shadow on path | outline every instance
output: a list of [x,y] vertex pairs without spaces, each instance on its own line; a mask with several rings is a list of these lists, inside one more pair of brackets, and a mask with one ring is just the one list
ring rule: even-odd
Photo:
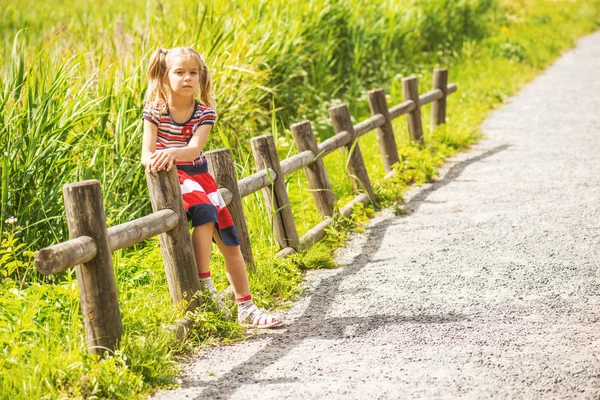
[[[309,303],[304,313],[294,322],[287,326],[287,330],[279,335],[269,334],[270,342],[260,351],[216,380],[187,380],[184,387],[206,387],[197,398],[224,399],[231,397],[237,389],[246,384],[261,384],[298,382],[292,379],[254,379],[257,374],[287,355],[290,351],[305,340],[310,338],[329,339],[339,339],[350,336],[345,334],[346,328],[352,326],[353,332],[352,337],[360,336],[387,325],[408,322],[426,324],[438,324],[458,322],[464,320],[464,316],[455,314],[441,315],[375,315],[364,317],[327,318],[336,296],[341,293],[339,286],[345,278],[358,273],[371,262],[380,248],[388,228],[394,222],[394,218],[386,218],[368,228],[367,233],[371,239],[361,252],[338,273],[324,279],[311,291]],[[411,213],[416,212],[429,194],[455,180],[468,165],[486,158],[506,149],[510,145],[502,145],[453,166],[444,177],[413,197],[405,206]]]
[[423,190],[413,197],[410,201],[405,204],[405,208],[409,214],[416,212],[431,193],[445,186],[449,183],[456,180],[465,169],[468,166],[505,150],[511,146],[508,143],[494,148],[487,151],[478,156],[471,158],[452,166],[446,175],[442,179],[434,181],[431,186]]

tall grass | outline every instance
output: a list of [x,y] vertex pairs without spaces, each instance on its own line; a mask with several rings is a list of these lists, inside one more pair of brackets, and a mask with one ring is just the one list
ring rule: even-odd
[[[141,136],[140,113],[145,86],[144,72],[148,55],[157,48],[191,44],[203,53],[212,70],[220,118],[208,145],[209,149],[226,145],[233,149],[238,177],[253,172],[253,159],[248,149],[249,137],[264,133],[274,133],[282,159],[295,152],[288,126],[307,117],[321,140],[333,134],[327,113],[328,106],[346,101],[355,119],[368,117],[367,90],[384,86],[390,106],[402,101],[400,77],[416,73],[422,92],[428,89],[433,66],[447,66],[460,91],[449,99],[448,124],[430,132],[426,125],[426,147],[408,143],[404,117],[393,123],[402,159],[393,182],[382,183],[383,171],[374,134],[362,136],[359,141],[381,204],[394,204],[409,185],[431,180],[444,158],[465,148],[480,136],[478,126],[485,116],[573,43],[574,39],[599,27],[600,1],[439,0],[413,1],[320,0],[307,2],[278,0],[216,1],[203,3],[142,1],[122,2],[108,0],[101,2],[4,2],[1,28],[0,115],[1,190],[0,303],[0,398],[54,398],[65,397],[140,398],[155,386],[173,382],[178,356],[195,346],[217,340],[240,340],[244,334],[235,323],[222,320],[209,308],[197,313],[195,336],[179,344],[163,328],[181,313],[170,304],[161,258],[155,240],[113,254],[125,335],[119,350],[101,363],[86,354],[76,283],[71,270],[58,277],[41,279],[34,271],[31,250],[67,239],[61,188],[67,182],[95,178],[101,181],[109,226],[149,213],[147,190],[139,160]],[[259,192],[243,199],[258,268],[250,277],[254,293],[262,306],[280,306],[291,301],[297,293],[302,268],[331,267],[330,248],[343,242],[345,221],[337,221],[325,244],[287,260],[278,260],[270,226],[264,223],[267,213]],[[302,172],[286,178],[297,226],[301,234],[320,220]],[[344,170],[347,155],[337,151],[324,159],[340,206],[354,194]],[[221,288],[227,284],[218,252],[213,259],[216,284]],[[356,210],[354,221],[366,218],[370,213],[369,208]],[[18,223],[4,223],[13,215]],[[429,107],[424,107],[423,116],[429,118]]]
[[[240,161],[248,154],[249,137],[273,131],[274,122],[288,144],[291,138],[285,128],[304,117],[316,122],[315,128],[321,139],[331,135],[324,105],[334,101],[351,101],[373,86],[387,82],[391,74],[410,71],[410,67],[419,60],[431,60],[430,53],[440,49],[458,51],[465,40],[479,40],[489,31],[488,23],[499,15],[497,4],[493,0],[386,2],[324,0],[312,2],[294,0],[214,1],[190,7],[188,3],[178,1],[167,4],[137,0],[123,6],[122,2],[111,1],[86,4],[75,2],[32,4],[10,2],[5,9],[5,19],[10,22],[1,32],[4,51],[0,53],[0,60],[7,68],[0,76],[0,83],[4,89],[0,112],[3,117],[0,145],[8,151],[3,166],[2,219],[12,215],[19,216],[26,243],[40,247],[64,238],[66,233],[60,197],[61,186],[70,181],[97,178],[102,182],[110,221],[116,223],[140,216],[149,210],[146,187],[138,160],[141,134],[140,108],[145,88],[144,72],[149,54],[158,47],[192,45],[201,51],[212,69],[218,107],[220,134],[212,135],[208,147],[230,146]],[[240,169],[238,174],[247,174],[249,169]]]

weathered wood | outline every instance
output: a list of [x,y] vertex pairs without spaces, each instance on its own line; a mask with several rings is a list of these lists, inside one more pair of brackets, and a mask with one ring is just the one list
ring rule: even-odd
[[395,174],[395,170],[391,170],[391,171],[387,173],[384,177],[384,179],[388,179],[392,178]]
[[92,353],[102,356],[106,350],[114,350],[118,344],[123,332],[115,279],[108,239],[105,215],[100,185],[97,179],[64,185],[63,191],[64,202],[70,237],[75,238],[83,236],[90,237],[95,243],[97,249],[95,258],[75,268],[81,302],[81,308],[85,327],[88,350]]
[[439,69],[435,68],[433,75],[433,89],[438,89],[441,93],[440,98],[433,102],[432,106],[432,110],[431,129],[433,129],[439,125],[445,123],[446,119],[446,107],[447,103],[446,101],[448,89],[448,73],[447,69]]
[[406,117],[409,134],[411,140],[420,142],[422,145],[424,142],[419,97],[418,88],[418,82],[417,77],[412,76],[407,78],[402,79],[403,92],[405,100],[412,100],[415,105],[414,109],[409,113],[408,113]]
[[241,197],[244,197],[271,185],[271,180],[277,179],[277,174],[274,170],[269,168],[270,169],[261,170],[238,181],[239,192]]
[[220,188],[218,189],[221,194],[226,205],[229,205],[233,198],[233,194],[226,188]]
[[286,176],[308,166],[315,158],[315,154],[311,151],[303,151],[282,161],[281,163],[282,173]]
[[325,235],[325,229],[332,225],[333,219],[331,218],[326,218],[318,224],[313,227],[308,231],[300,238],[301,246],[303,248],[307,248],[311,246],[322,239]]
[[313,160],[305,169],[305,173],[318,211],[321,216],[329,216],[333,215],[335,198],[328,175],[321,157],[315,157],[319,152],[318,145],[310,123],[309,121],[304,121],[294,124],[290,127],[299,153],[309,151],[313,156]]
[[419,102],[421,106],[428,104],[442,98],[443,94],[442,90],[437,89],[433,90],[419,96]]
[[321,158],[346,145],[352,141],[352,137],[349,132],[343,131],[327,139],[318,145],[318,152],[317,157],[321,157]]
[[354,129],[357,136],[357,138],[371,131],[384,125],[386,121],[384,116],[381,114],[376,114],[369,118],[354,125]]
[[[80,264],[83,264],[91,260],[96,256],[97,248],[93,239],[86,235],[39,250],[35,257],[35,264],[39,272],[44,275],[50,275],[58,273]],[[111,252],[130,246],[157,235],[170,229],[177,223],[177,215],[171,210],[163,210],[163,211],[145,216],[108,229],[108,244]]]
[[44,275],[49,275],[58,273],[75,266],[92,260],[97,255],[97,247],[93,239],[87,236],[82,236],[40,250],[36,253],[35,264],[38,272]]
[[157,235],[168,231],[174,228],[178,222],[178,214],[174,211],[169,209],[165,209],[155,213],[109,228],[108,229],[109,242],[111,251],[115,251],[132,245]]
[[183,301],[187,302],[186,310],[192,310],[201,305],[201,297],[196,295],[199,290],[199,280],[186,216],[183,205],[179,181],[176,169],[172,167],[171,171],[145,172],[153,211],[157,212],[167,208],[176,211],[179,223],[171,230],[159,235],[159,241],[171,297],[174,304],[178,305]]
[[350,134],[351,140],[346,146],[349,159],[347,163],[350,177],[354,188],[356,192],[364,191],[368,194],[370,198],[375,198],[374,193],[358,143],[356,140],[356,135],[351,120],[350,114],[346,105],[342,104],[330,108],[329,111],[335,132],[338,133],[345,131]]
[[[38,271],[44,275],[55,274],[80,264],[86,263],[95,257],[97,250],[94,240],[87,236],[83,236],[39,250],[36,255],[35,262]],[[139,242],[171,229],[177,224],[177,216],[174,211],[166,209],[107,229],[110,251],[112,252]]]
[[384,89],[376,89],[368,92],[370,108],[373,116],[382,115],[384,119],[384,123],[379,126],[376,131],[380,152],[382,156],[385,171],[387,172],[391,170],[393,165],[399,161],[399,157],[390,116]]
[[239,192],[237,177],[231,153],[229,149],[224,148],[204,153],[208,161],[209,171],[219,186],[226,188],[232,193],[232,199],[228,206],[228,209],[231,215],[238,234],[242,254],[248,269],[254,270],[255,266],[250,239],[248,232],[242,203],[242,199]]
[[415,106],[415,103],[411,100],[407,100],[391,108],[390,108],[389,112],[391,120],[392,120],[410,112],[414,110]]
[[275,171],[275,176],[270,186],[266,188],[262,189],[266,201],[269,214],[273,216],[273,227],[275,239],[281,248],[290,247],[296,248],[299,244],[299,240],[294,220],[285,185],[284,177],[279,160],[273,137],[272,135],[262,135],[251,139],[251,144],[256,164],[258,169],[270,168]]
[[[325,235],[325,230],[332,224],[333,220],[330,216],[312,228],[301,237],[299,248],[302,249],[306,249],[322,239]],[[340,214],[347,218],[350,216],[353,206],[359,203],[368,204],[370,201],[368,195],[363,193],[358,195],[340,210]],[[296,253],[296,249],[290,247],[286,247],[279,251],[275,256],[282,258],[286,258]]]
[[[326,218],[318,224],[313,227],[308,231],[300,238],[301,248],[307,248],[311,246],[322,239],[325,235],[325,229],[329,228],[333,221],[333,218]],[[353,199],[345,206],[340,210],[340,214],[345,217],[349,217],[353,206],[358,203],[368,204],[370,202],[369,197],[365,194],[360,194]]]
[[172,323],[167,326],[167,330],[175,334],[176,341],[181,341],[185,339],[192,328],[194,323],[193,319],[186,317],[184,317]]
[[350,217],[351,212],[354,205],[358,203],[368,204],[370,201],[369,197],[365,194],[360,194],[353,199],[346,205],[340,209],[340,214],[347,218]]
[[286,247],[282,249],[275,255],[275,256],[279,258],[286,258],[298,252],[297,251],[297,250],[291,247]]
[[456,92],[457,90],[457,85],[453,83],[454,84],[449,84],[447,87],[447,95],[449,95]]

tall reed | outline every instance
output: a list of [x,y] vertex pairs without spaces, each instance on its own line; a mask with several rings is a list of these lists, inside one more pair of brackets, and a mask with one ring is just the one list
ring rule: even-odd
[[[109,222],[113,224],[141,216],[149,211],[145,181],[138,161],[141,136],[140,110],[145,88],[144,74],[148,55],[158,47],[192,45],[203,53],[212,70],[219,117],[218,133],[211,136],[208,147],[231,146],[238,161],[248,156],[250,136],[271,132],[276,125],[289,149],[292,138],[286,129],[290,124],[306,117],[314,121],[317,134],[322,138],[332,135],[326,116],[326,105],[338,101],[354,102],[365,90],[388,81],[391,75],[407,71],[439,50],[457,51],[465,40],[476,40],[486,35],[489,23],[498,14],[498,6],[493,0],[390,1],[385,2],[324,0],[310,2],[295,0],[218,1],[198,3],[191,7],[185,2],[132,1],[126,4],[111,0],[84,5],[74,1],[37,3],[29,7],[21,3],[8,3],[4,17],[9,22],[0,32],[3,48],[0,59],[7,68],[0,74],[0,83],[4,89],[0,104],[1,121],[0,146],[3,150],[1,222],[9,216],[17,216],[23,229],[22,238],[31,246],[40,247],[65,239],[66,235],[60,192],[64,183],[97,177],[102,183]],[[238,175],[247,175],[252,170],[240,168]]]
[[[163,328],[181,314],[170,302],[161,256],[155,240],[113,254],[125,334],[119,350],[101,362],[87,355],[74,271],[40,282],[31,274],[33,253],[27,250],[65,239],[60,191],[63,183],[96,177],[102,182],[109,226],[148,212],[146,187],[138,159],[141,133],[140,109],[145,87],[144,71],[148,54],[156,48],[188,43],[200,49],[213,68],[220,113],[209,147],[225,144],[233,150],[239,176],[253,171],[253,156],[246,150],[249,136],[273,132],[282,158],[295,152],[287,126],[308,117],[321,139],[333,133],[326,108],[340,102],[348,102],[353,116],[359,120],[369,116],[365,90],[385,86],[389,105],[401,102],[401,76],[416,73],[423,91],[429,87],[431,70],[436,64],[447,66],[460,91],[449,99],[448,124],[426,134],[428,146],[423,147],[407,141],[405,120],[399,118],[394,125],[401,158],[394,181],[382,183],[383,170],[373,133],[358,139],[381,202],[391,204],[401,197],[408,184],[429,180],[445,157],[467,146],[478,137],[478,126],[490,109],[497,106],[583,34],[599,27],[600,1],[506,0],[499,2],[462,0],[348,1],[218,0],[192,6],[180,0],[163,4],[156,1],[38,2],[4,2],[0,60],[5,67],[0,72],[0,167],[2,207],[0,253],[0,398],[144,398],[154,386],[172,383],[177,370],[177,355],[186,349],[215,340],[235,340],[244,336],[238,326],[217,316],[209,307],[196,314],[194,335],[181,343],[166,335]],[[243,199],[258,268],[250,277],[254,294],[262,306],[280,305],[293,299],[299,290],[300,268],[332,267],[331,248],[342,242],[346,231],[338,220],[325,241],[308,252],[285,260],[272,257],[276,250],[260,192]],[[301,171],[286,179],[294,214],[301,232],[320,220]],[[342,205],[353,193],[344,170],[347,155],[337,151],[324,159],[337,197]],[[220,289],[227,285],[222,258],[217,252],[212,259],[215,282]],[[369,209],[358,209],[353,218],[360,219],[370,215]]]

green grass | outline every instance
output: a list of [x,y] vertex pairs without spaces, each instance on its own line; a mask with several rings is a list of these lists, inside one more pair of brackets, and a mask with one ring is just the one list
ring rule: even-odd
[[[101,180],[109,227],[151,212],[139,156],[141,132],[140,116],[144,87],[143,73],[148,54],[156,48],[189,43],[199,48],[213,70],[220,119],[208,147],[231,146],[240,178],[254,172],[249,137],[273,132],[282,158],[295,154],[289,124],[308,118],[320,141],[334,134],[326,111],[330,105],[346,102],[356,122],[370,116],[365,92],[376,87],[385,87],[390,107],[402,102],[401,77],[415,73],[422,93],[430,89],[432,68],[446,66],[460,90],[448,100],[448,124],[429,132],[430,107],[422,108],[426,147],[408,142],[404,116],[393,122],[401,161],[393,180],[383,183],[384,173],[374,132],[358,139],[378,197],[375,206],[392,205],[401,214],[399,200],[408,187],[430,181],[445,158],[463,150],[481,137],[479,127],[489,111],[501,104],[574,43],[575,39],[598,28],[600,1],[452,1],[448,0],[369,2],[365,0],[301,2],[279,0],[216,2],[190,9],[181,1],[166,5],[153,1],[117,2],[110,0],[84,6],[76,2],[28,4],[24,1],[5,4],[1,34],[0,109],[1,186],[0,305],[0,398],[142,398],[151,390],[172,383],[181,359],[207,344],[244,340],[244,332],[233,322],[223,320],[209,307],[196,312],[194,333],[184,342],[177,342],[165,328],[182,314],[171,303],[156,239],[113,254],[125,335],[118,351],[101,362],[87,354],[74,271],[45,279],[37,274],[32,264],[33,250],[67,239],[61,192],[64,183],[92,178]],[[330,249],[343,244],[348,231],[357,230],[373,213],[373,207],[357,207],[351,220],[337,218],[326,239],[309,250],[282,261],[274,256],[278,250],[268,224],[260,191],[243,199],[258,270],[250,276],[254,294],[262,307],[286,307],[299,295],[303,269],[334,267]],[[285,178],[300,235],[320,220],[302,171]],[[354,195],[344,168],[347,156],[339,150],[324,159],[340,208]],[[215,282],[220,289],[227,286],[221,254],[213,256]],[[13,214],[18,220],[17,224],[4,223]]]

